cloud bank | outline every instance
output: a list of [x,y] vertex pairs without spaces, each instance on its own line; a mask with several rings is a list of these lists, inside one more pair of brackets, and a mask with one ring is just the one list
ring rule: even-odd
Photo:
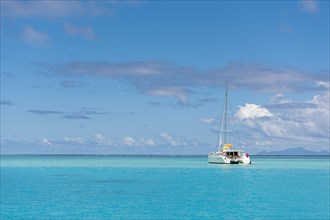
[[246,106],[239,106],[239,109],[237,113],[236,114],[237,117],[242,120],[249,119],[254,119],[258,118],[269,117],[273,116],[269,111],[268,109],[264,108],[259,105],[253,104],[248,104],[248,103],[244,105]]
[[92,40],[96,38],[93,28],[90,26],[77,26],[67,23],[65,23],[64,26],[64,32],[72,36],[77,36],[75,35],[81,36],[87,39]]
[[205,148],[206,145],[195,140],[178,137],[173,136],[166,132],[163,131],[152,137],[136,137],[129,135],[122,137],[112,137],[99,133],[95,133],[91,139],[87,140],[80,137],[74,137],[66,136],[61,139],[50,139],[46,137],[39,140],[30,141],[22,138],[17,138],[13,140],[1,140],[1,154],[22,153],[35,153],[39,154],[45,152],[52,154],[63,153],[63,152],[75,154],[97,153],[104,154],[167,154],[175,152],[175,154],[204,154]]
[[86,2],[74,1],[20,1],[12,0],[10,1],[1,1],[1,4],[3,15],[4,16],[15,18],[41,18],[39,17],[48,18],[65,18],[74,16],[91,15],[101,15],[109,12],[103,7],[98,6],[95,4]]
[[[253,104],[247,104],[243,107],[240,107],[236,114],[239,122],[243,127],[245,136],[244,140],[250,140],[245,142],[246,145],[250,145],[251,147],[271,149],[280,149],[292,147],[299,147],[303,146],[307,149],[318,151],[324,150],[328,150],[329,146],[329,136],[330,132],[329,117],[329,91],[315,96],[311,99],[301,103],[292,101],[286,98],[282,95],[277,95],[271,98],[267,107]],[[286,146],[289,142],[290,146]]]
[[39,31],[34,28],[31,26],[25,26],[21,35],[22,39],[22,40],[31,45],[36,46],[45,46],[49,43],[50,39],[47,33],[45,32]]
[[299,3],[300,8],[302,12],[309,13],[318,13],[320,9],[319,6],[319,1],[317,0],[300,0]]
[[38,62],[33,64],[48,74],[55,74],[67,78],[98,77],[124,81],[133,85],[140,93],[153,96],[168,97],[173,97],[181,104],[187,104],[190,96],[198,87],[202,88],[205,87],[210,88],[223,87],[225,81],[229,80],[232,86],[256,92],[269,93],[295,93],[319,90],[324,91],[328,82],[328,71],[310,72],[292,68],[276,68],[254,63],[230,63],[221,68],[206,70],[202,70],[192,67],[178,65],[174,63],[161,61],[133,61],[118,63],[103,61],[71,61],[73,62],[59,63],[55,64]]
[[48,110],[32,109],[27,111],[30,113],[31,113],[43,116],[59,115],[61,119],[80,119],[84,120],[87,119],[91,119],[90,115],[100,115],[109,114],[111,113],[97,111],[92,109],[83,108],[76,112],[68,112],[53,110]]

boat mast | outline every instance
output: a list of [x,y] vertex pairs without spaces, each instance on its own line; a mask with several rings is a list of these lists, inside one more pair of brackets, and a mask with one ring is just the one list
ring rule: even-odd
[[228,81],[226,81],[226,85],[225,100],[224,105],[222,111],[222,115],[220,127],[219,144],[219,151],[221,151],[221,146],[223,150],[223,148],[226,143],[227,123],[227,105],[228,87]]
[[228,143],[227,142],[227,105],[228,89],[228,82],[226,79],[226,87],[225,98],[225,102],[224,117],[224,144]]

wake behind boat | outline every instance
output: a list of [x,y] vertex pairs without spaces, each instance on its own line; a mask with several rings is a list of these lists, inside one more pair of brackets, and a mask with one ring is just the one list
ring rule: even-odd
[[217,152],[213,152],[209,153],[208,158],[208,162],[210,163],[221,164],[251,164],[251,161],[249,155],[242,150],[238,150],[232,149],[233,145],[234,144],[227,143],[227,113],[228,91],[228,83],[226,80],[226,84],[225,101],[224,106],[222,114],[220,130],[220,134],[218,150]]

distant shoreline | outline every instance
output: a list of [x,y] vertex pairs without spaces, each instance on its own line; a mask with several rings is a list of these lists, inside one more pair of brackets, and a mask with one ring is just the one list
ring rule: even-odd
[[[0,154],[0,157],[5,156],[87,156],[85,157],[90,156],[109,157],[207,157],[207,155],[181,155],[161,154]],[[257,155],[249,154],[253,157],[330,157],[330,154],[326,155],[325,154],[315,155],[317,154],[309,155],[261,155],[255,154]]]

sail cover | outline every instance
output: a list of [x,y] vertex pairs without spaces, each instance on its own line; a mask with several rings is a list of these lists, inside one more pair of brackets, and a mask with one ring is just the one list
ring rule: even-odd
[[233,147],[233,144],[226,144],[225,143],[224,148],[229,148]]

